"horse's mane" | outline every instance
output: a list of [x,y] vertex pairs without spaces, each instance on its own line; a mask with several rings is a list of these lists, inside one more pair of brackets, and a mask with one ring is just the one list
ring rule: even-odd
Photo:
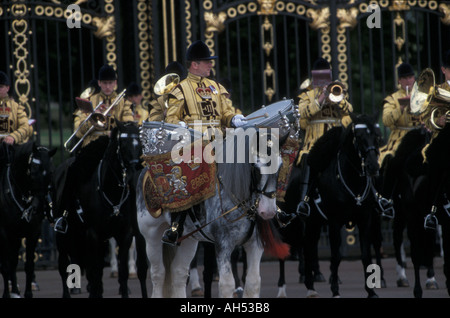
[[100,136],[99,138],[89,143],[88,145],[81,149],[77,156],[77,158],[73,167],[76,172],[77,176],[80,181],[85,181],[91,178],[91,177],[98,165],[104,154],[109,142],[110,138],[107,136]]
[[[223,158],[223,163],[218,160],[217,167],[217,174],[224,189],[229,193],[231,192],[237,200],[244,200],[249,198],[251,194],[251,181],[252,166],[248,154],[249,140],[248,138],[242,139],[236,138],[231,134],[227,135],[228,140],[233,137],[234,141],[232,144],[232,150],[234,154],[234,163],[230,163],[226,161],[227,153],[227,144],[226,140],[216,150],[216,158]],[[245,151],[245,157],[242,163],[238,162],[238,157],[243,151]]]
[[429,141],[430,135],[425,129],[414,129],[406,134],[403,138],[396,151],[392,159],[392,164],[401,167],[403,166],[409,174],[413,176],[417,176],[424,173],[424,169],[423,158],[421,152],[426,143]]
[[308,156],[307,162],[311,167],[317,171],[322,171],[328,167],[331,161],[336,156],[342,142],[344,128],[339,126],[338,127],[334,127],[329,130],[319,138],[311,149]]
[[14,165],[18,167],[25,168],[28,163],[29,157],[33,150],[34,142],[35,141],[29,141],[25,143],[17,145],[14,146]]
[[450,159],[450,125],[446,124],[445,126],[433,140],[425,152],[427,160],[430,164],[436,167],[443,167],[447,166]]

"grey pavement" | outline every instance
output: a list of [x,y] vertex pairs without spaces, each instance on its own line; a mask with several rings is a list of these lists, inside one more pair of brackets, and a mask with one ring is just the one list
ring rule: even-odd
[[[364,289],[364,280],[362,264],[359,260],[343,260],[340,266],[339,275],[342,282],[340,289],[341,298],[366,298],[367,294]],[[396,286],[396,274],[395,267],[396,263],[393,258],[384,258],[382,262],[387,287],[375,290],[380,298],[413,298],[413,286],[414,278],[411,260],[407,258],[407,268],[406,272],[411,286],[400,288]],[[34,292],[34,298],[60,298],[62,294],[62,283],[57,270],[40,270],[35,273],[40,290]],[[279,274],[279,266],[278,261],[269,259],[261,262],[261,298],[276,298],[278,291],[277,283]],[[286,292],[288,298],[306,298],[306,289],[304,284],[299,283],[298,261],[290,260],[286,262]],[[435,275],[439,288],[435,290],[425,290],[426,272],[425,268],[421,270],[421,281],[424,289],[423,298],[448,298],[449,296],[445,287],[445,279],[442,267],[444,260],[440,257],[435,257]],[[110,267],[105,267],[103,276],[104,292],[104,298],[119,298],[117,278],[110,278]],[[325,282],[314,284],[321,298],[331,298],[330,284]],[[140,298],[141,296],[138,279],[129,279],[130,298]],[[321,271],[328,280],[329,274],[329,262],[322,260],[320,264]],[[72,298],[87,298],[86,285],[86,277],[82,276],[82,293]],[[18,276],[19,286],[23,287],[25,282],[25,272],[19,271]],[[218,297],[218,284],[216,280],[212,286],[212,298]],[[150,297],[152,286],[150,277],[148,274],[147,283],[148,291]],[[203,266],[198,267],[200,278],[202,279]],[[3,293],[3,279],[1,278],[0,292]],[[187,294],[190,298],[190,285],[188,285]],[[242,271],[242,263],[239,263],[240,274]]]

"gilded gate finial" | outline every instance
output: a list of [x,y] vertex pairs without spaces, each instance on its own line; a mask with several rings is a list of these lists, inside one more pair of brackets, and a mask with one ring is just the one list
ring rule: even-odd
[[111,15],[109,16],[101,18],[99,17],[94,17],[92,21],[93,25],[97,27],[97,29],[94,33],[94,35],[98,38],[102,38],[110,36],[114,34],[115,32],[115,21],[114,16]]
[[340,27],[345,28],[349,28],[347,27],[354,28],[357,24],[357,17],[359,12],[357,8],[353,7],[347,10],[345,9],[338,9],[337,12],[337,18],[339,19],[340,23]]
[[224,12],[219,12],[217,15],[211,12],[206,12],[204,13],[204,17],[206,24],[206,32],[218,32],[218,33],[222,32],[225,28],[225,27],[224,23],[228,15]]
[[259,15],[274,15],[278,13],[274,10],[276,0],[258,0],[258,2],[260,5],[260,10],[256,13]]
[[310,24],[311,28],[315,30],[321,29],[326,27],[329,25],[329,21],[330,15],[329,7],[324,7],[326,8],[318,9],[311,9],[311,8],[307,10],[307,16],[313,20]]
[[393,3],[392,4],[389,8],[389,10],[394,11],[410,10],[409,9],[411,8],[407,5],[407,1],[405,0],[395,0],[391,2]]
[[450,5],[448,4],[441,3],[439,6],[439,11],[441,11],[444,15],[445,16],[441,18],[442,23],[443,23],[446,25],[450,25]]

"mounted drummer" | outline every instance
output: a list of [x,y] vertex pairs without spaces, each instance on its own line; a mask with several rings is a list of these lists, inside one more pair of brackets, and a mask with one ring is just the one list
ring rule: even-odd
[[[302,93],[299,98],[300,127],[305,130],[304,144],[298,156],[297,164],[301,170],[300,179],[300,193],[301,200],[297,208],[297,213],[304,215],[309,215],[308,195],[310,182],[313,180],[310,177],[310,167],[307,161],[308,153],[316,141],[327,131],[333,127],[338,126],[342,126],[346,127],[352,122],[349,113],[353,111],[353,107],[348,101],[348,95],[342,83],[336,81],[331,83],[331,67],[328,61],[320,57],[314,62],[312,71],[321,71],[325,76],[328,70],[330,80],[325,80],[323,84],[314,87]],[[313,75],[313,85],[315,80]]]
[[[206,131],[207,128],[239,127],[245,125],[246,121],[242,114],[238,114],[232,109],[232,105],[227,98],[228,93],[224,86],[218,82],[209,78],[211,74],[211,70],[213,66],[213,61],[218,56],[212,56],[208,47],[204,42],[198,40],[191,44],[187,51],[186,56],[188,72],[187,78],[181,81],[168,96],[168,106],[166,122],[192,128],[200,123],[202,127],[202,131]],[[162,242],[172,245],[176,243],[178,237],[183,231],[184,221],[186,217],[187,211],[182,211],[171,214],[172,224],[170,228],[166,230],[162,238]]]

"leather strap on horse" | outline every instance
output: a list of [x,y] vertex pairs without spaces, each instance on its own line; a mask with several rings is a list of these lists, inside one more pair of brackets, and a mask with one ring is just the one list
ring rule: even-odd
[[[235,210],[242,206],[246,203],[246,199],[229,210],[223,213],[214,219],[199,227],[187,234],[181,237],[177,240],[177,243],[180,243],[185,239],[191,236],[197,232],[201,230],[213,222],[221,218]],[[245,213],[244,213],[236,219],[231,222],[234,222],[240,219],[247,214],[248,210],[253,208],[251,206],[250,208],[245,210]],[[218,192],[220,197],[220,185],[219,187],[220,182],[217,182]]]
[[238,204],[231,209],[223,213],[214,219],[208,222],[194,230],[187,234],[181,237],[177,240],[177,243],[179,243],[185,239],[189,237],[195,233],[199,231],[208,225],[224,216],[229,213],[235,210],[240,206]]

